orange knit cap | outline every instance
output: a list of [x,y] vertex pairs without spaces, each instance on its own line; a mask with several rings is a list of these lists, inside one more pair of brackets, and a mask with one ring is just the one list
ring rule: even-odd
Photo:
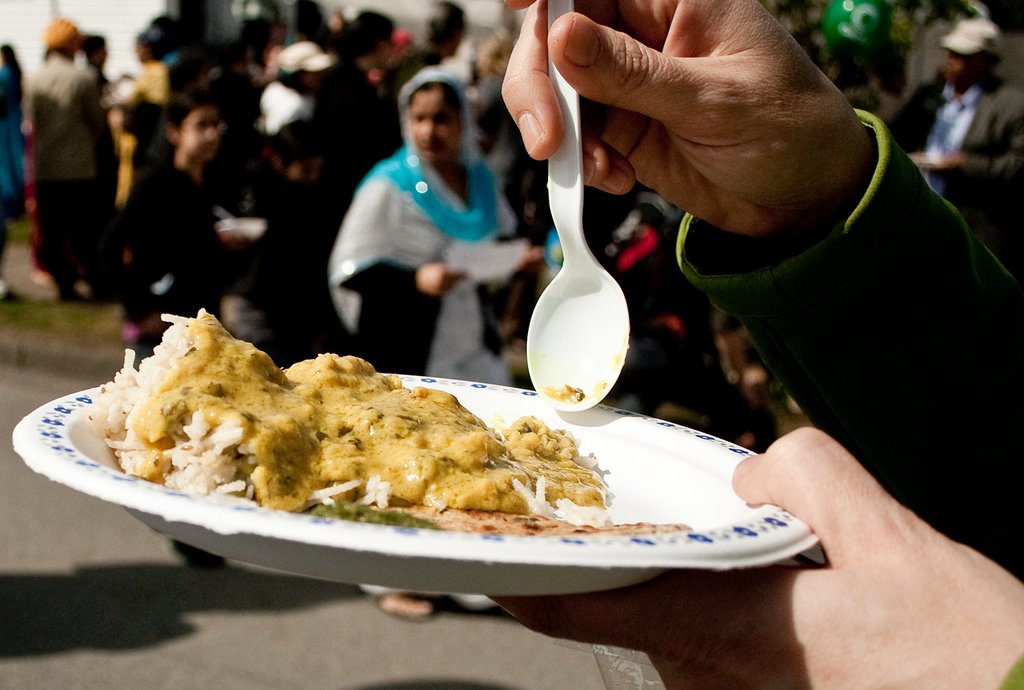
[[68,20],[63,18],[59,18],[52,21],[45,29],[42,36],[44,44],[48,49],[61,49],[77,47],[81,40],[81,35],[76,25]]

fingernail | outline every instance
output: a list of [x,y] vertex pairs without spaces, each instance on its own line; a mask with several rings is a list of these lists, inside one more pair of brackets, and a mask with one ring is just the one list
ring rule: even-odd
[[520,130],[524,145],[529,153],[531,153],[540,140],[543,138],[544,132],[539,123],[530,112],[524,112],[518,119],[517,124]]
[[[606,165],[601,180],[594,182],[602,189],[614,194],[622,194],[632,188],[635,180],[631,171],[616,160],[609,160]],[[585,179],[593,179],[592,175],[597,174],[599,166],[595,158],[589,164],[584,162]]]
[[618,164],[612,164],[609,168],[605,184],[612,190],[617,193],[624,193],[630,189],[634,183],[634,179],[631,173]]
[[600,47],[600,38],[594,26],[586,22],[575,19],[570,28],[564,52],[565,57],[578,66],[587,67],[592,65],[596,61]]

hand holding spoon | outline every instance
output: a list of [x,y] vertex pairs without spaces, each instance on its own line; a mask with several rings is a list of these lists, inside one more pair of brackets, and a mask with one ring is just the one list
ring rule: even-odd
[[[563,116],[564,138],[555,154],[549,160],[549,200],[553,219],[563,253],[563,264],[559,272],[540,297],[532,315],[527,338],[527,356],[529,372],[534,386],[547,403],[560,411],[583,411],[599,403],[607,394],[618,377],[624,362],[629,340],[629,318],[626,302],[620,286],[599,264],[587,246],[582,226],[583,189],[580,112],[578,95],[549,61],[549,72]],[[563,14],[573,10],[573,0],[548,0],[548,26]]]

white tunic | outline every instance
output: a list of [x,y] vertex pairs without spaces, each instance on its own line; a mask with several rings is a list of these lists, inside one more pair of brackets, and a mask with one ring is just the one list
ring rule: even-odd
[[[360,295],[344,287],[344,283],[353,275],[374,264],[385,263],[413,270],[427,263],[442,262],[451,245],[459,241],[439,230],[413,200],[386,179],[376,178],[365,183],[358,189],[342,224],[329,261],[329,279],[336,307],[344,323],[354,332],[359,321]],[[465,278],[443,296],[425,375],[508,385],[511,378],[503,359],[484,345],[484,318],[475,283]],[[465,208],[465,203],[429,170],[424,170],[426,179],[440,197],[453,208]],[[516,217],[499,191],[499,221],[502,235],[511,235],[515,229]],[[497,234],[482,242],[495,242]]]

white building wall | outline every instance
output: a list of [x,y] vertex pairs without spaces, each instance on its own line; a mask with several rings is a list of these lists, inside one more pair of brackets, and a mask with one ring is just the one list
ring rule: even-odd
[[165,12],[170,5],[169,0],[0,0],[0,43],[7,43],[13,46],[25,72],[30,73],[41,64],[44,50],[41,39],[42,31],[54,17],[61,16],[75,22],[83,33],[102,34],[107,40],[109,56],[105,71],[109,78],[114,79],[122,75],[135,75],[139,68],[134,49],[135,38],[153,18]]
[[[340,9],[347,13],[356,13],[362,10],[372,10],[389,16],[399,27],[412,31],[418,40],[424,37],[426,20],[433,9],[433,0],[319,0],[325,15],[336,9]],[[498,27],[505,26],[516,22],[515,13],[507,8],[502,0],[454,0],[464,10],[469,28],[469,38],[476,39]],[[281,5],[286,4],[287,0],[282,0]]]

